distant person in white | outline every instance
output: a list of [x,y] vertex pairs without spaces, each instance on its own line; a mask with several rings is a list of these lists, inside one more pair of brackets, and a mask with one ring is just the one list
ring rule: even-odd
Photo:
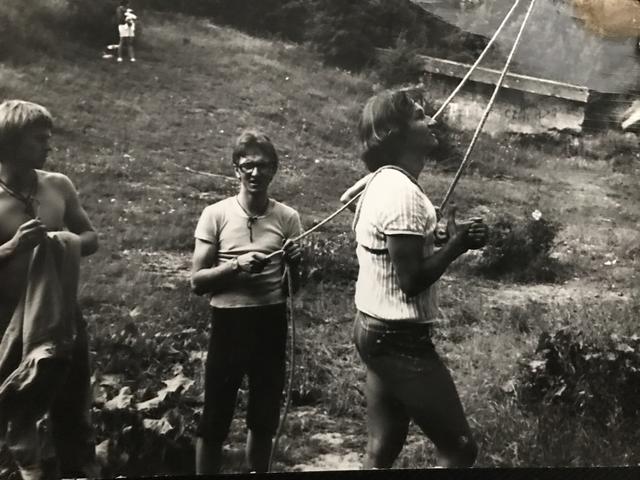
[[[438,143],[429,126],[434,123],[405,90],[379,92],[365,104],[359,126],[359,135],[364,147],[363,161],[371,172],[358,205],[353,225],[356,236],[359,271],[355,296],[357,310],[354,337],[358,351],[367,368],[366,389],[368,425],[368,442],[364,468],[391,468],[403,446],[412,419],[437,446],[439,464],[448,467],[465,467],[474,464],[477,449],[451,376],[438,355],[431,340],[433,324],[438,318],[435,284],[452,261],[468,250],[484,247],[488,229],[479,219],[460,226],[441,249],[435,250],[434,237],[437,221],[436,209],[417,182],[427,155]],[[345,200],[362,190],[363,181],[358,187],[349,189]]]
[[117,61],[122,63],[125,49],[127,49],[130,61],[135,63],[134,42],[137,17],[129,6],[129,0],[121,0],[119,5],[116,10],[116,16],[118,24],[119,37],[118,54]]

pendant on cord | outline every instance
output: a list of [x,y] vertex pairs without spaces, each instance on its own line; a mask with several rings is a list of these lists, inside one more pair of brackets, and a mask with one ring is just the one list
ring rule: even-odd
[[257,216],[249,216],[247,222],[247,227],[249,231],[249,234],[250,242],[253,242],[253,233],[252,228],[253,224],[260,218]]

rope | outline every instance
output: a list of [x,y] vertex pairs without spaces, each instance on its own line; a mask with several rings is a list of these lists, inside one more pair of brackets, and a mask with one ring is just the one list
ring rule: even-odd
[[[309,235],[322,226],[330,221],[345,210],[359,198],[362,192],[360,192],[345,204],[333,213],[320,222],[314,226],[291,240],[292,242],[296,242],[304,238]],[[269,254],[266,258],[271,258],[279,254],[284,253],[284,249],[280,249]]]
[[476,129],[458,170],[440,206],[441,211],[443,211],[450,198],[451,195],[469,161],[471,153],[479,137],[481,131],[493,106],[498,93],[504,81],[507,72],[511,63],[520,41],[526,25],[531,14],[536,0],[531,0],[527,11],[515,40],[490,100]]
[[497,38],[520,2],[520,0],[515,0],[511,8],[505,16],[503,20],[483,51],[454,90],[447,98],[438,110],[432,117],[434,120],[441,115],[444,110],[467,82],[473,72],[482,61]]
[[289,376],[286,393],[284,409],[277,428],[272,447],[269,459],[267,471],[271,473],[273,463],[278,446],[279,440],[281,436],[289,409],[290,408],[293,385],[295,369],[295,355],[296,333],[293,304],[293,280],[288,266],[285,266],[285,275],[287,276],[288,294],[287,304],[290,322],[289,369]]

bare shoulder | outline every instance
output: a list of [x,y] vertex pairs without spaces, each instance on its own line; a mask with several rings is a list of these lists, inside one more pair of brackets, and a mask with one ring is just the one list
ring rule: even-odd
[[67,195],[76,193],[75,188],[71,180],[64,174],[57,172],[52,172],[41,170],[36,170],[38,176],[39,182],[58,191],[66,196]]

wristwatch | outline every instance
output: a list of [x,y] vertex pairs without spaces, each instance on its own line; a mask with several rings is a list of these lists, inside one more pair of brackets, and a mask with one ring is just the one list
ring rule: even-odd
[[237,257],[231,260],[231,263],[232,271],[237,272],[243,271],[242,270],[240,267]]

